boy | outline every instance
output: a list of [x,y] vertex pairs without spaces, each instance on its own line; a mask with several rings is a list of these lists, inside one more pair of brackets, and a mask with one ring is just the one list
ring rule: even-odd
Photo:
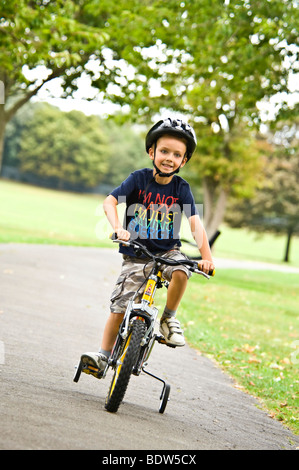
[[[158,121],[149,131],[146,137],[146,150],[153,163],[154,169],[144,169],[135,171],[104,200],[104,211],[118,239],[126,241],[133,238],[144,244],[151,252],[175,259],[183,259],[180,250],[179,230],[183,209],[188,219],[192,233],[203,259],[199,263],[203,271],[207,273],[214,268],[212,257],[207,237],[198,215],[190,188],[187,182],[175,174],[189,161],[196,147],[196,138],[193,128],[181,120],[169,119]],[[122,270],[111,297],[111,312],[106,323],[99,353],[86,353],[81,356],[82,362],[104,370],[108,360],[129,300],[144,281],[144,269],[148,268],[148,260],[137,258],[130,248],[121,245],[119,250],[123,255]],[[179,322],[176,318],[176,312],[187,285],[191,272],[184,266],[164,266],[163,277],[169,281],[166,305],[160,321],[160,331],[165,338],[166,342],[174,346],[184,346],[185,342]],[[117,204],[125,200],[127,206],[124,226],[118,221]]]

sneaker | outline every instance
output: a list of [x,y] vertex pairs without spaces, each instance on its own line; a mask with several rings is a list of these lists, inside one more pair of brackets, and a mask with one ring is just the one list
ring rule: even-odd
[[184,346],[185,342],[183,332],[180,327],[180,322],[174,317],[170,317],[172,318],[165,318],[160,320],[160,326],[159,330],[163,335],[167,344],[169,345],[176,346]]
[[86,353],[81,356],[81,361],[83,366],[81,371],[87,374],[90,374],[97,378],[101,378],[106,367],[108,362],[108,359],[105,355],[101,353]]

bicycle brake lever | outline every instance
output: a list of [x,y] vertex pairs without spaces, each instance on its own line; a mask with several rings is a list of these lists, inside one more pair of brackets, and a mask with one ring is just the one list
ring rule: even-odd
[[207,274],[209,277],[213,277],[215,274],[215,269],[211,270],[210,269],[208,273],[204,273],[204,271],[202,271],[197,265],[196,270],[196,272],[203,273],[203,274]]
[[195,269],[194,272],[201,275],[207,279],[210,279],[211,275],[207,274],[202,271],[198,269]]
[[109,239],[110,239],[115,243],[123,244],[127,246],[131,245],[129,241],[125,241],[117,238],[117,234],[115,232],[109,235]]

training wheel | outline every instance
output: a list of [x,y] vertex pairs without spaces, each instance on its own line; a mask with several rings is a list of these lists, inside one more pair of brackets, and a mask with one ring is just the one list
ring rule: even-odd
[[166,407],[169,399],[170,389],[170,385],[165,383],[160,397],[160,402],[159,413],[164,413]]
[[78,382],[82,371],[82,364],[81,360],[80,360],[77,367],[76,366],[76,370],[73,380],[74,382]]

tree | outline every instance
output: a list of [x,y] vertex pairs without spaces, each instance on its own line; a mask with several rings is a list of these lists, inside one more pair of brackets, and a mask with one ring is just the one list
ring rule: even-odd
[[[228,0],[224,2],[207,0],[195,0],[188,2],[169,2],[163,11],[164,17],[161,24],[157,24],[156,35],[161,39],[157,44],[158,53],[151,65],[157,72],[162,92],[150,102],[141,94],[132,92],[130,98],[123,96],[122,103],[131,104],[133,115],[142,115],[141,107],[146,118],[150,109],[155,110],[159,107],[167,108],[187,116],[195,128],[199,141],[196,159],[197,184],[203,185],[207,231],[211,234],[224,215],[228,197],[252,189],[254,172],[258,175],[260,154],[256,145],[253,132],[260,124],[260,102],[278,94],[289,93],[288,84],[289,73],[298,71],[298,37],[299,11],[295,2],[287,0]],[[287,102],[281,101],[279,112],[287,109]],[[145,60],[149,52],[144,48],[143,52]]]
[[23,106],[13,119],[8,123],[4,148],[4,164],[17,169],[22,179],[25,172],[38,177],[40,182],[62,187],[85,187],[96,186],[100,183],[111,186],[117,186],[127,177],[128,173],[149,164],[149,159],[145,151],[144,142],[137,131],[130,126],[126,125],[119,126],[111,120],[104,119],[94,116],[87,116],[79,112],[67,113],[44,103],[29,103]]
[[109,142],[109,154],[110,156],[107,162],[108,166],[105,176],[105,183],[115,187],[119,185],[128,175],[131,172],[139,168],[142,168],[150,164],[149,158],[145,151],[144,139],[138,133],[128,125],[118,125],[111,120],[105,120],[103,123],[105,133]]
[[[99,94],[131,110],[133,122],[145,122],[148,126],[152,117],[166,109],[185,115],[195,127],[199,140],[196,170],[198,174],[197,183],[205,187],[205,200],[210,202],[208,232],[220,222],[213,216],[216,212],[224,214],[228,195],[252,185],[253,154],[258,155],[255,148],[250,159],[243,150],[237,159],[236,148],[241,149],[240,136],[253,140],[247,129],[259,125],[260,117],[259,104],[261,100],[268,100],[277,93],[288,92],[288,73],[298,71],[298,9],[296,0],[196,0],[181,2],[174,0],[146,0],[142,2],[135,0],[102,1],[90,0],[73,1],[23,0],[3,0],[4,17],[0,25],[1,44],[4,50],[0,62],[0,78],[4,83],[7,96],[14,96],[9,105],[0,107],[0,121],[5,123],[21,104],[34,95],[43,83],[31,83],[23,77],[25,60],[29,70],[43,64],[49,72],[45,82],[57,76],[63,77],[64,95],[71,94],[76,88],[76,79],[83,73],[89,76],[92,84],[99,90]],[[161,88],[153,94],[152,83]],[[249,164],[249,171],[242,163],[242,159]],[[237,168],[244,170],[242,179]],[[21,90],[23,98],[15,98]],[[95,68],[91,66],[90,59],[94,59]],[[282,101],[281,110],[288,105]],[[130,115],[124,114],[127,121]]]
[[[32,98],[47,83],[57,77],[61,78],[65,97],[72,94],[78,87],[77,79],[83,75],[88,76],[100,96],[119,97],[125,92],[129,96],[130,87],[136,87],[136,74],[131,78],[124,71],[124,64],[132,63],[141,70],[143,80],[145,74],[151,70],[142,62],[140,54],[135,47],[139,45],[146,47],[156,42],[151,28],[145,26],[152,16],[146,13],[152,8],[150,1],[143,5],[136,0],[101,1],[95,0],[2,0],[1,5],[0,36],[0,85],[4,92],[4,104],[0,99],[0,171],[2,163],[2,151],[6,125],[20,108]],[[44,79],[28,78],[28,72],[35,69],[41,66],[44,74]]]
[[30,131],[28,128],[28,123],[31,121],[38,106],[39,105],[29,102],[21,108],[17,114],[7,123],[6,128],[4,143],[3,158],[3,164],[12,167],[18,167],[19,163],[19,155],[22,138],[22,133]]
[[51,181],[55,185],[61,188],[66,183],[88,187],[94,186],[102,181],[107,170],[110,150],[109,142],[101,127],[99,118],[95,116],[85,116],[82,112],[74,111],[64,113],[52,106],[45,104],[37,106],[33,116],[21,134],[20,149],[17,156],[19,161],[20,172],[32,174]]
[[[228,195],[237,196],[253,188],[254,178],[259,174],[261,155],[250,136],[249,128],[260,124],[259,105],[260,100],[269,98],[278,92],[287,91],[287,76],[289,72],[284,65],[285,57],[292,54],[289,48],[296,40],[294,33],[296,29],[295,19],[298,14],[291,2],[281,1],[262,2],[253,0],[248,2],[230,1],[216,15],[215,21],[207,35],[198,43],[194,43],[187,50],[193,59],[186,63],[183,71],[186,77],[194,70],[193,81],[182,94],[182,106],[191,116],[195,116],[194,123],[199,139],[197,172],[201,175],[205,194],[204,201],[207,215],[206,219],[207,229],[211,235],[224,216]],[[196,10],[190,16],[192,26],[196,20]],[[264,142],[256,141],[259,146]],[[294,18],[289,17],[293,11]],[[210,210],[212,202],[214,209]]]
[[241,203],[232,202],[226,217],[226,221],[233,227],[247,227],[258,232],[263,232],[267,231],[286,234],[287,240],[283,261],[288,262],[289,260],[292,235],[299,234],[299,196],[298,192],[299,170],[299,165],[298,138],[299,134],[298,117],[296,123],[284,122],[272,137],[271,140],[274,147],[272,155],[266,158],[263,171],[264,178],[255,193],[254,197],[245,200]]
[[214,134],[212,128],[201,129],[197,133],[199,142],[198,149],[191,164],[192,171],[189,177],[190,183],[196,185],[201,174],[201,183],[203,190],[204,212],[204,221],[207,232],[210,238],[218,230],[224,218],[229,198],[240,200],[253,195],[255,187],[259,183],[262,174],[263,158],[269,151],[269,145],[266,141],[244,125],[234,126],[226,137],[221,133]]

